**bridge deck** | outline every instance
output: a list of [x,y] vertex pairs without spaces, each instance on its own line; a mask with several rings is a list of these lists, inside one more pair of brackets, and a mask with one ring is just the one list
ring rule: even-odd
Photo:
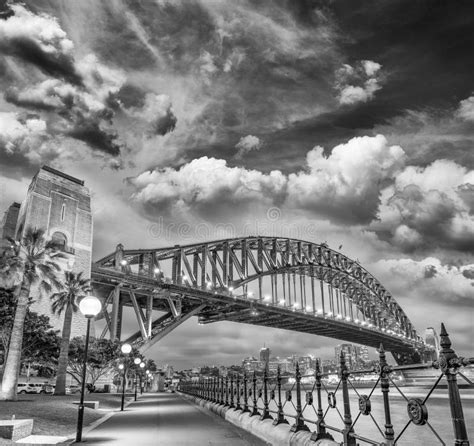
[[144,394],[137,402],[130,405],[122,412],[117,413],[112,417],[92,431],[85,435],[85,440],[89,446],[128,446],[132,445],[149,446],[223,445],[236,446],[262,446],[268,444],[263,441],[242,430],[211,413],[201,409],[177,394],[168,393]]

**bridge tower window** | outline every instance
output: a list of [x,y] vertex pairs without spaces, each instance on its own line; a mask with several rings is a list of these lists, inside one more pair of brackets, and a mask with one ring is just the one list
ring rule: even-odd
[[64,203],[62,204],[61,213],[61,221],[64,221],[65,217],[66,208],[66,204]]

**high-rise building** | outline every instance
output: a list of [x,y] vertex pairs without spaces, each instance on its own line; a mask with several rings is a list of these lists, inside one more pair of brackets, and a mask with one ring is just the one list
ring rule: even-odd
[[428,327],[425,331],[425,340],[426,344],[431,346],[434,347],[433,357],[433,361],[439,359],[440,342],[436,330],[432,327]]
[[[75,272],[82,272],[85,278],[90,278],[92,247],[92,218],[90,202],[90,193],[83,181],[44,165],[33,178],[24,201],[20,205],[13,203],[6,212],[2,222],[1,233],[20,240],[28,227],[44,229],[46,238],[56,241],[67,258],[60,262],[63,269]],[[50,317],[51,323],[57,329],[62,328],[62,317],[52,314],[50,300],[40,294],[36,287],[32,292],[33,302],[31,306],[32,310]],[[84,335],[85,330],[85,318],[76,313],[73,318],[72,336]]]
[[348,369],[355,369],[357,365],[357,350],[354,345],[350,344],[340,344],[335,347],[335,359],[338,366],[340,363],[341,351],[344,355],[346,365]]
[[268,363],[270,358],[270,352],[271,354],[270,348],[264,347],[260,350],[260,360],[261,362]]

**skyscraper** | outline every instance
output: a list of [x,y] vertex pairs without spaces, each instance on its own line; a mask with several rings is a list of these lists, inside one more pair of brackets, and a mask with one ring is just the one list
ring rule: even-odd
[[266,364],[269,362],[270,354],[271,353],[270,348],[264,347],[260,350],[260,361],[265,363]]

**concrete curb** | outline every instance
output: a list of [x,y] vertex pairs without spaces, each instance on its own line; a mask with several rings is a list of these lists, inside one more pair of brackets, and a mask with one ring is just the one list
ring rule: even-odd
[[291,425],[283,424],[274,427],[272,420],[263,420],[262,422],[258,416],[250,417],[248,413],[243,413],[240,411],[226,407],[223,405],[211,402],[181,393],[180,394],[196,404],[218,415],[227,421],[242,429],[275,446],[339,446],[337,442],[325,439],[316,441],[310,439],[312,433],[301,431],[296,433],[290,432]]

